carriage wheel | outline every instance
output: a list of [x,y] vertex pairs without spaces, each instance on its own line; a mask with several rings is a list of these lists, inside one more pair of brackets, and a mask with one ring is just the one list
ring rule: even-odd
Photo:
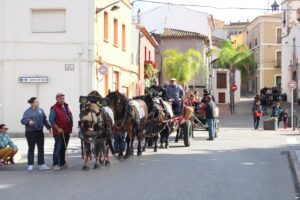
[[192,134],[193,134],[192,124],[190,120],[187,120],[183,128],[184,136],[184,144],[187,148],[188,147],[191,145]]

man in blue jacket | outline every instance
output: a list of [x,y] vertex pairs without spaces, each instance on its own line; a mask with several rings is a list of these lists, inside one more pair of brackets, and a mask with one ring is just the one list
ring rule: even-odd
[[173,101],[172,106],[174,113],[174,114],[178,115],[181,114],[182,110],[182,104],[181,99],[183,98],[184,94],[184,92],[181,86],[176,83],[176,79],[174,78],[173,77],[170,81],[170,83],[166,88],[166,100],[169,101]]

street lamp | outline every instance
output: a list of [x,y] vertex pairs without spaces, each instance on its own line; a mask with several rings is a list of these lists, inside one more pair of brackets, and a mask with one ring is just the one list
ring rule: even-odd
[[107,8],[111,6],[113,6],[111,9],[111,11],[114,11],[119,9],[121,7],[117,5],[114,5],[118,3],[121,1],[117,1],[115,2],[110,4],[102,8],[96,8],[96,15],[101,12]]

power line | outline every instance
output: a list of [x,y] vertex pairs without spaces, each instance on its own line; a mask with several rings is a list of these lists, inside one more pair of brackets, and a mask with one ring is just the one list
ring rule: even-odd
[[[191,7],[208,8],[220,10],[254,10],[267,11],[271,11],[274,9],[270,8],[259,8],[241,7],[221,7],[206,5],[192,4],[176,3],[164,2],[160,1],[144,0],[134,0],[138,2],[149,3],[165,5],[170,5],[187,6]],[[295,11],[298,9],[277,9],[280,11],[284,11],[291,10]]]

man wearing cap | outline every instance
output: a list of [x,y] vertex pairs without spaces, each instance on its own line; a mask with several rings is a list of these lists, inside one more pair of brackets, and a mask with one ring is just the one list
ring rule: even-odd
[[176,79],[174,78],[173,77],[170,81],[170,83],[166,88],[166,99],[170,101],[170,100],[174,101],[172,105],[173,109],[177,115],[181,113],[181,103],[183,103],[177,100],[181,100],[184,95],[184,92],[181,86],[176,83]]
[[58,93],[56,96],[56,104],[51,107],[50,113],[49,120],[53,127],[53,136],[55,140],[54,150],[53,155],[53,170],[58,171],[62,168],[68,168],[68,166],[65,160],[65,152],[70,138],[70,134],[72,131],[73,123],[73,119],[72,114],[67,103],[65,103],[65,95],[62,93]]

